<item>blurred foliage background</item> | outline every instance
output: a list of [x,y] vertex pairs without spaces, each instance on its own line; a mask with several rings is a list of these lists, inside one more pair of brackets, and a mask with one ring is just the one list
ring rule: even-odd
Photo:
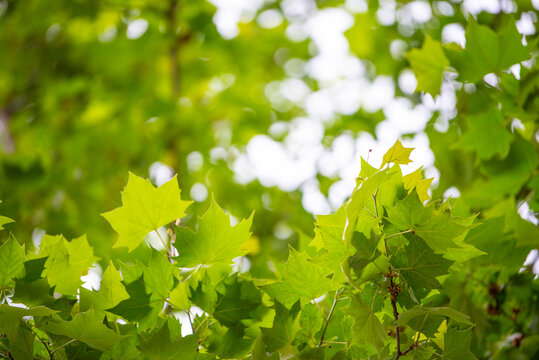
[[[414,91],[416,79],[403,53],[422,44],[426,35],[443,43],[463,43],[469,15],[496,31],[512,17],[526,42],[536,37],[538,2],[527,0],[488,1],[302,0],[265,1],[103,0],[14,1],[2,0],[0,6],[0,193],[3,214],[18,221],[7,226],[30,247],[45,231],[72,238],[86,233],[98,256],[107,259],[115,234],[99,214],[117,207],[129,170],[158,184],[177,172],[184,198],[196,200],[190,212],[200,215],[207,207],[211,194],[237,218],[246,217],[256,209],[252,232],[267,256],[285,259],[287,246],[312,236],[313,213],[328,213],[341,205],[353,188],[362,156],[377,159],[398,136],[415,145],[417,156],[428,175],[435,175],[433,198],[454,195],[464,215],[498,206],[498,214],[518,211],[533,222],[533,212],[539,211],[537,160],[538,71],[534,56],[524,64],[471,82],[462,81],[451,71],[446,72],[439,97]],[[470,127],[466,119],[488,108],[502,108],[511,150],[485,158],[472,146],[457,146],[461,135]],[[488,132],[480,130],[479,142],[490,144]],[[533,225],[527,221],[512,217],[525,228]],[[253,256],[253,265],[267,261]],[[303,172],[290,180],[296,170]]]

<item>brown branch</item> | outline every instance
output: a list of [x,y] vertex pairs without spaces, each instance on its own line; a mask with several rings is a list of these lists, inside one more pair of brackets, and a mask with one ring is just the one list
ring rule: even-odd
[[180,91],[179,64],[179,55],[178,55],[180,44],[180,40],[176,32],[177,31],[176,14],[178,7],[178,0],[170,0],[169,7],[167,11],[168,25],[169,31],[172,35],[173,39],[172,41],[172,45],[169,51],[169,58],[171,69],[172,89],[174,96],[178,96]]
[[390,286],[387,288],[390,294],[390,298],[392,307],[395,324],[396,342],[396,353],[395,360],[398,360],[401,356],[406,354],[410,349],[405,352],[406,353],[401,352],[400,345],[400,336],[399,327],[397,323],[399,315],[397,308],[397,303],[396,305],[398,295],[401,290],[400,286],[395,284],[393,279],[395,276],[390,267],[390,270],[388,275],[390,282]]

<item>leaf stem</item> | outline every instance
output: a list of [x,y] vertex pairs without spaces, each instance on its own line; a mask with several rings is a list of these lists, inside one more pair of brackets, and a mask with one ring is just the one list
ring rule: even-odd
[[338,297],[340,293],[342,290],[342,288],[335,292],[334,300],[331,308],[324,326],[319,343],[318,343],[317,347],[319,347],[323,344],[326,331],[332,316],[335,308],[338,301]]
[[378,188],[375,193],[371,195],[373,199],[374,203],[374,205],[376,213],[376,218],[380,217],[379,216],[377,205],[377,198]]
[[195,333],[195,329],[193,325],[193,322],[192,322],[190,310],[187,310],[186,312],[193,334]]
[[375,216],[365,205],[364,210],[366,210],[372,217],[377,218],[376,214]]
[[169,247],[162,237],[161,236],[158,230],[154,229],[154,231],[157,235],[164,247],[167,254],[167,256],[170,262],[172,262],[171,258],[172,256],[171,252],[170,251]]
[[401,235],[412,232],[415,230],[409,229],[398,233],[397,233],[389,235],[386,238],[385,236],[385,240],[386,240],[393,237]]
[[54,359],[53,354],[54,354],[54,350],[52,353],[51,351],[48,344],[36,333],[30,325],[27,325],[28,328],[34,335],[44,346],[46,350],[49,355],[49,358],[52,360]]
[[78,340],[76,339],[72,339],[68,341],[57,348],[53,350],[51,354],[53,354],[60,349]]

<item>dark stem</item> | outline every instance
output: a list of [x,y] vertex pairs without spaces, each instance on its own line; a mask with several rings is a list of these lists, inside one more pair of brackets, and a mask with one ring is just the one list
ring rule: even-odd
[[51,352],[51,351],[46,341],[45,341],[33,330],[31,326],[27,326],[34,335],[44,346],[49,355],[49,358],[52,360],[54,359],[53,352]]
[[319,347],[323,344],[325,335],[326,332],[331,318],[335,308],[338,301],[338,297],[340,293],[341,290],[337,290],[335,294],[333,303],[329,313],[325,324],[321,336],[320,340],[317,346],[318,347]]
[[398,294],[398,288],[395,286],[392,275],[391,270],[389,279],[390,281],[390,285],[389,289],[391,302],[395,324],[396,340],[396,348],[397,352],[396,355],[395,360],[399,359],[401,355],[405,355],[400,351],[400,335],[399,328],[397,323],[399,316],[396,303],[397,298]]
[[179,58],[178,54],[180,45],[180,38],[176,33],[177,29],[176,16],[176,12],[178,8],[178,0],[170,0],[168,9],[167,13],[169,30],[172,35],[172,45],[169,51],[169,56],[171,69],[172,89],[175,96],[179,95],[180,89],[179,66]]

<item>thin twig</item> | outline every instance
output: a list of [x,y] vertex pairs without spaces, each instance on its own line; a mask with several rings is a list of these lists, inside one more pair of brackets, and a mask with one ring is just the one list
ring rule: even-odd
[[188,310],[186,311],[188,318],[193,334],[195,333],[195,329],[193,325],[193,323],[191,317],[190,310]]
[[327,320],[327,318],[325,314],[324,313],[324,312],[320,306],[320,304],[319,303],[314,301],[314,299],[311,300],[313,304],[315,304],[316,307],[321,315],[326,322]]
[[371,195],[373,199],[374,203],[374,205],[376,213],[376,218],[380,217],[379,216],[377,206],[377,200],[376,200],[377,198],[378,188],[375,193]]
[[168,261],[172,263],[173,262],[171,258],[172,256],[171,252],[168,246],[167,247],[167,242],[164,241],[164,240],[159,233],[159,231],[158,230],[154,230],[154,231],[157,235],[164,247],[167,254]]
[[365,205],[364,210],[366,210],[372,217],[377,218],[377,216],[375,216]]
[[68,345],[69,344],[74,342],[78,340],[76,339],[72,339],[68,341],[52,351],[52,355],[53,354],[60,349]]
[[415,231],[411,229],[409,229],[398,233],[392,234],[385,237],[386,240],[396,236],[402,235],[408,233]]
[[340,289],[335,292],[334,300],[323,329],[320,340],[317,346],[318,347],[319,347],[323,344],[326,331],[337,303],[338,299],[338,297],[342,289]]
[[390,293],[390,297],[393,313],[395,323],[396,341],[396,353],[395,360],[398,360],[403,354],[400,349],[400,335],[399,328],[397,323],[399,316],[396,303],[398,293],[398,289],[395,285],[392,276],[389,277],[390,283],[389,291]]
[[38,338],[38,339],[44,346],[49,355],[49,358],[52,360],[54,359],[53,354],[55,352],[51,352],[51,351],[47,343],[34,331],[30,325],[27,325],[28,329],[34,334],[34,336]]

